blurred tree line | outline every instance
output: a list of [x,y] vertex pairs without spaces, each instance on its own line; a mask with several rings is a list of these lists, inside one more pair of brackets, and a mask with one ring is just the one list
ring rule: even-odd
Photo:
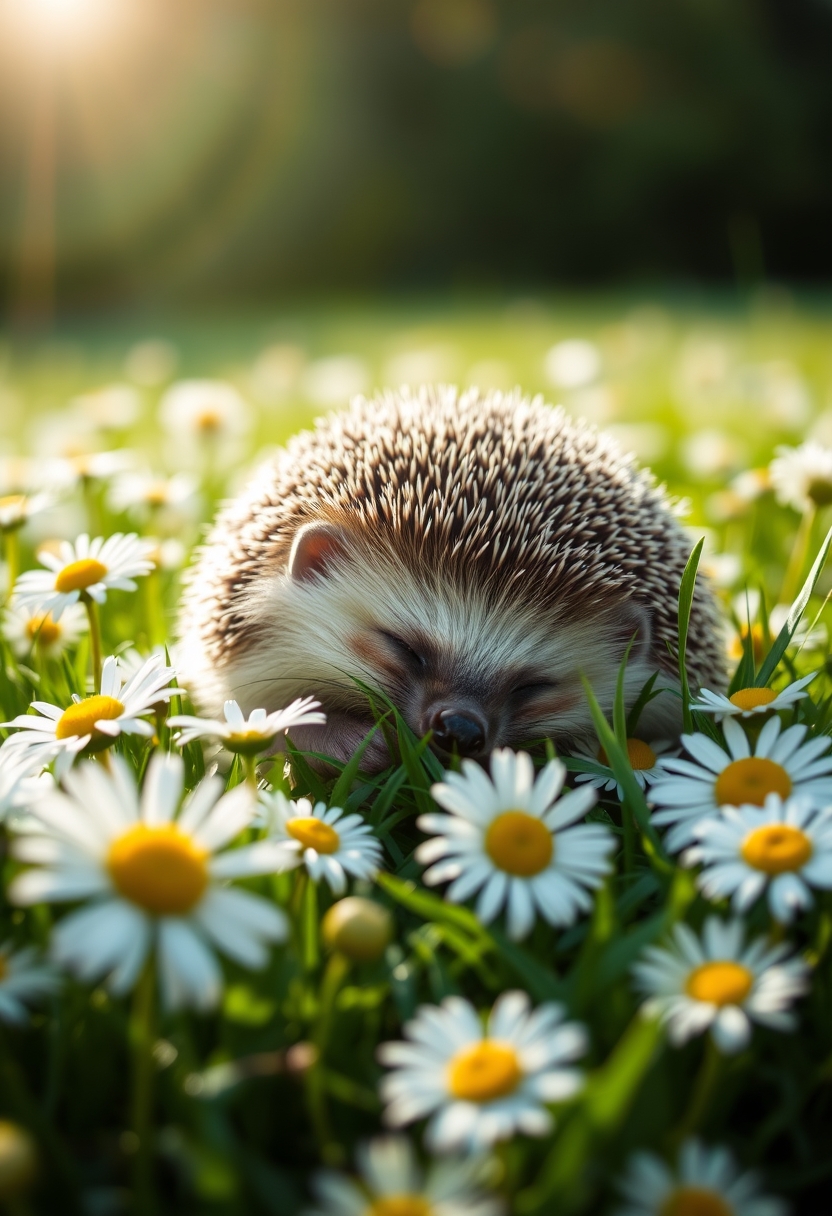
[[34,272],[52,276],[58,302],[203,297],[227,300],[323,290],[526,285],[669,277],[754,283],[764,277],[824,281],[832,271],[829,223],[832,186],[831,1],[827,0],[164,0],[145,0],[129,25],[131,0],[111,0],[125,11],[123,31],[66,40],[48,56],[9,25],[0,28],[0,283],[7,303]]

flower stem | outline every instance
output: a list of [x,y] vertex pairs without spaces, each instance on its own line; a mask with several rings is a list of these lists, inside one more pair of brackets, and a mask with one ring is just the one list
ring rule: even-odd
[[155,1035],[155,974],[153,955],[148,958],[135,992],[131,1026],[133,1057],[132,1123],[137,1142],[133,1173],[134,1193],[134,1212],[143,1216],[153,1216],[158,1211],[154,1193],[153,1160],[153,1095],[154,1063],[152,1053]]
[[674,1149],[678,1148],[681,1144],[692,1132],[700,1130],[700,1126],[709,1106],[722,1069],[723,1059],[712,1038],[708,1034],[704,1057],[697,1074],[688,1108],[675,1130],[671,1133],[670,1140]]
[[256,755],[241,755],[246,782],[252,787],[255,792],[257,791]]
[[5,532],[5,552],[7,567],[7,599],[11,598],[18,575],[19,569],[19,541],[17,529],[11,529]]
[[331,1032],[337,995],[349,971],[350,961],[336,952],[328,961],[320,987],[320,1004],[316,1030],[313,1039],[317,1051],[314,1062],[305,1075],[305,1089],[310,1118],[318,1144],[322,1160],[331,1165],[341,1164],[341,1149],[332,1137],[324,1083],[325,1056]]
[[96,602],[84,591],[80,597],[86,608],[89,624],[93,673],[93,690],[95,694],[101,691],[102,657],[100,627]]
[[814,505],[809,505],[804,512],[798,528],[780,594],[780,602],[789,605],[793,602],[798,590],[800,577],[804,568],[809,547],[816,510]]

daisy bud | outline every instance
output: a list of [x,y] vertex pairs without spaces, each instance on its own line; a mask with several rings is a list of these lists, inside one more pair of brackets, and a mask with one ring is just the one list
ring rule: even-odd
[[375,961],[382,957],[393,936],[393,919],[388,910],[377,903],[361,897],[347,897],[332,905],[323,918],[322,929],[324,940],[331,949],[336,950],[355,962]]
[[37,1167],[37,1152],[34,1140],[26,1130],[17,1124],[3,1119],[0,1123],[0,1200],[4,1201],[15,1198],[29,1189],[35,1178]]

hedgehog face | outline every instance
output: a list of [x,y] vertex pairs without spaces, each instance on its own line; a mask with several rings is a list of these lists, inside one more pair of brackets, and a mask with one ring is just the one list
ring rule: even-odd
[[[603,706],[611,707],[618,667],[628,642],[637,634],[628,666],[628,688],[633,698],[651,673],[649,620],[644,612],[623,598],[579,619],[567,619],[554,608],[542,614],[530,588],[516,587],[509,593],[456,583],[437,570],[412,568],[391,548],[366,546],[338,527],[314,524],[296,539],[285,574],[263,583],[252,600],[250,637],[257,642],[226,667],[224,693],[247,707],[279,707],[299,695],[315,694],[328,714],[327,726],[299,728],[292,736],[296,745],[346,761],[373,724],[366,699],[354,681],[379,689],[395,704],[418,737],[431,730],[436,751],[485,758],[495,746],[517,746],[546,736],[565,746],[592,736],[592,725],[580,676],[586,676]],[[391,761],[380,738],[365,755],[365,767],[381,768]]]

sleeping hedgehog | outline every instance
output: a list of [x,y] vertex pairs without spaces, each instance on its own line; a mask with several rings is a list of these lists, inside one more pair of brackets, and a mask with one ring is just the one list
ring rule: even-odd
[[[226,698],[236,699],[247,713],[258,705],[272,710],[314,693],[327,713],[326,725],[295,728],[294,745],[346,761],[373,725],[366,698],[354,678],[386,693],[418,736],[432,732],[432,746],[441,753],[483,758],[498,745],[518,746],[549,737],[560,750],[584,745],[595,736],[580,676],[585,676],[605,710],[610,713],[620,662],[632,640],[625,683],[628,707],[655,671],[662,691],[643,711],[638,732],[648,739],[678,734],[682,718],[675,658],[678,591],[691,545],[663,491],[606,437],[536,398],[439,387],[355,399],[351,407],[294,438],[219,515],[189,574],[180,614],[181,670],[197,705],[216,713]],[[724,645],[716,602],[700,576],[695,591],[687,643],[690,684],[724,685]],[[366,770],[381,769],[391,761],[379,732],[363,757]]]

